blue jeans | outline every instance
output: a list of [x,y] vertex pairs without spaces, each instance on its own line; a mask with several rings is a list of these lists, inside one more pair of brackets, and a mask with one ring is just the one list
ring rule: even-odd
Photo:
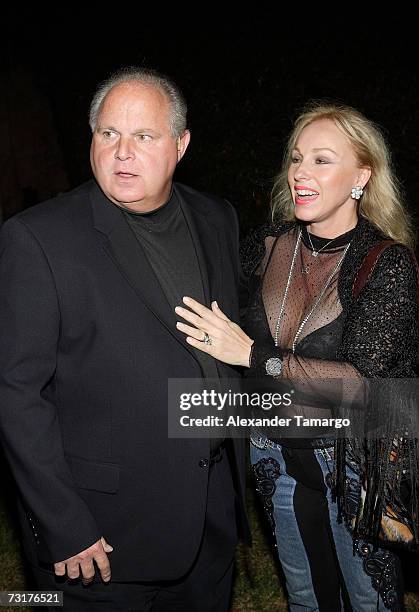
[[[259,433],[251,433],[251,460],[256,478],[257,486],[275,538],[278,554],[285,576],[291,612],[306,610],[334,612],[345,609],[342,601],[349,599],[354,612],[368,612],[389,610],[396,612],[403,609],[398,558],[392,552],[382,549],[374,551],[372,545],[360,540],[353,540],[350,528],[345,522],[337,523],[337,504],[332,501],[330,476],[334,467],[333,448],[306,450],[313,455],[314,468],[320,467],[321,487],[316,490],[297,480],[289,474],[288,451]],[[357,493],[359,489],[359,477],[347,464],[347,496],[353,505],[351,514],[356,515]]]

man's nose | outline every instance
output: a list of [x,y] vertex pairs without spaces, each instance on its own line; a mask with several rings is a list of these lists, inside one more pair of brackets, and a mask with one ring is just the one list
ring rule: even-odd
[[115,159],[118,159],[122,161],[125,161],[129,159],[133,159],[135,156],[135,151],[132,140],[132,138],[120,136],[115,152]]

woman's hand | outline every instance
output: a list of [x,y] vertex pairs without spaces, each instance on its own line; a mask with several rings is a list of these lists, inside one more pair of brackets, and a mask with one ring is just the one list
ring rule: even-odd
[[193,326],[177,321],[177,329],[187,334],[187,342],[194,347],[227,364],[249,367],[251,348],[253,342],[238,325],[231,321],[220,309],[215,301],[211,303],[211,310],[190,297],[183,297],[183,303],[190,308],[176,307],[174,311]]

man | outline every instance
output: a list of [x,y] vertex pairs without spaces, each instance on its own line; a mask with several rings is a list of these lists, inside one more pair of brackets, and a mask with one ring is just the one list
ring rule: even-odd
[[19,214],[2,227],[0,254],[0,419],[3,444],[20,491],[20,506],[25,550],[40,588],[63,590],[65,610],[180,610],[184,611],[228,610],[236,535],[235,505],[243,519],[243,456],[239,442],[202,439],[169,439],[167,432],[167,379],[172,378],[222,377],[234,375],[232,370],[189,346],[177,329],[174,308],[185,294],[207,304],[216,299],[226,315],[237,320],[237,219],[230,204],[171,181],[172,177],[189,144],[190,134],[186,127],[186,106],[180,91],[169,79],[152,71],[132,68],[118,72],[99,87],[91,105],[90,121],[92,129],[91,164],[96,181]]

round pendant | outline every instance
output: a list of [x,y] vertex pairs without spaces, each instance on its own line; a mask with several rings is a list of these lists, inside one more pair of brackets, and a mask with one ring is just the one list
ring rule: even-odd
[[281,359],[277,357],[271,357],[266,361],[265,368],[267,374],[273,376],[278,376],[281,374],[283,365]]
[[311,252],[312,256],[316,258],[318,256],[318,252],[314,251]]

